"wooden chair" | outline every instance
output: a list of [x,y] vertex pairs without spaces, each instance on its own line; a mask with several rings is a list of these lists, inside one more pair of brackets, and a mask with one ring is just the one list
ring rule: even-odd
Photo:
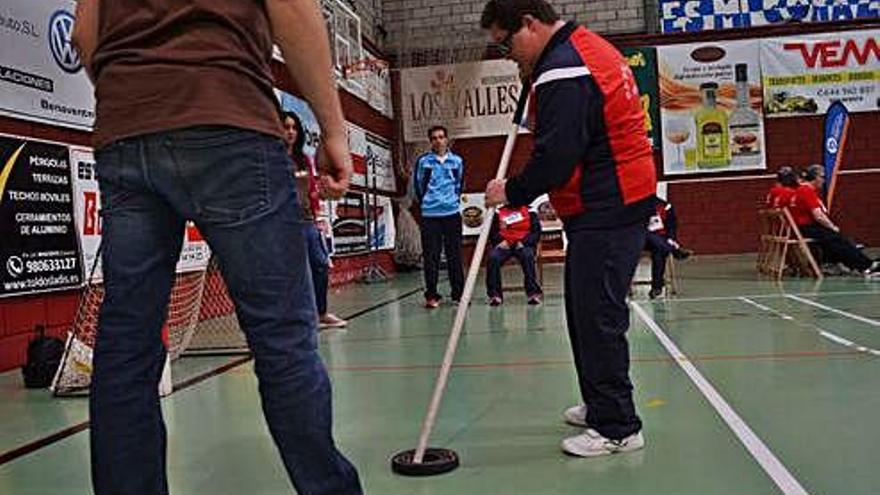
[[795,267],[801,273],[817,279],[823,279],[822,272],[809,247],[809,243],[815,242],[803,236],[788,208],[780,209],[763,209],[758,212],[760,233],[757,266],[757,272],[774,277],[777,280],[781,280],[787,267]]
[[557,248],[548,248],[544,246],[545,242],[559,237],[545,237],[543,234],[537,245],[536,259],[538,280],[543,287],[543,282],[544,264],[547,262],[564,262],[566,254],[565,245],[565,240],[563,234],[563,246],[561,249]]

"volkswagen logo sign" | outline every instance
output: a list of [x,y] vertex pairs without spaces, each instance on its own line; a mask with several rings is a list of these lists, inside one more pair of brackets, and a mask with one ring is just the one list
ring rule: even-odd
[[52,16],[49,25],[49,34],[48,38],[50,50],[58,66],[64,71],[72,74],[78,72],[82,67],[79,56],[72,43],[72,37],[75,18],[69,12],[62,10],[58,10]]
[[829,153],[833,154],[838,152],[838,141],[834,138],[832,137],[826,140],[826,148]]

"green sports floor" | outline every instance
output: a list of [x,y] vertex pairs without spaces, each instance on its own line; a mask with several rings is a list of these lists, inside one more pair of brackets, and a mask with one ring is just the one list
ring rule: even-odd
[[[520,289],[509,288],[504,306],[492,309],[484,304],[482,278],[469,313],[431,445],[455,449],[463,461],[458,471],[432,478],[404,478],[391,473],[388,460],[396,452],[414,447],[456,309],[448,304],[430,312],[422,307],[420,274],[402,274],[387,284],[348,286],[331,294],[331,308],[343,316],[354,315],[347,330],[325,331],[320,345],[334,384],[335,436],[340,447],[359,468],[366,493],[389,495],[567,494],[734,495],[784,494],[869,495],[880,493],[880,430],[875,423],[880,409],[880,282],[854,277],[827,278],[822,282],[794,278],[781,285],[756,277],[751,257],[701,257],[678,265],[682,288],[679,295],[650,302],[639,285],[632,301],[631,352],[637,405],[645,425],[646,448],[638,452],[590,460],[564,456],[559,449],[560,440],[579,431],[562,423],[561,412],[578,399],[562,309],[561,264],[545,270],[545,304],[529,308]],[[256,495],[293,493],[262,420],[251,362],[241,357],[185,357],[173,365],[177,390],[162,402],[169,431],[169,477],[173,495]],[[42,391],[26,391],[17,371],[0,375],[0,495],[82,495],[90,493],[86,399],[57,399]],[[504,285],[520,284],[515,268],[506,268]]]

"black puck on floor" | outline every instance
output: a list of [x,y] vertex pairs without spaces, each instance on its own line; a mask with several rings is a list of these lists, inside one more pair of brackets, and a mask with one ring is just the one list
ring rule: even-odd
[[406,476],[430,476],[437,475],[449,472],[455,469],[459,466],[459,458],[454,450],[438,448],[427,448],[421,463],[414,463],[415,449],[404,451],[394,455],[391,461],[392,471],[398,474]]

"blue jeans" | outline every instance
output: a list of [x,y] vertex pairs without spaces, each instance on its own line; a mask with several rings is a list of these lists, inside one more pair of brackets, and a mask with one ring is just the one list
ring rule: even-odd
[[97,169],[102,196],[103,242],[102,259],[106,294],[100,312],[90,399],[92,478],[96,495],[167,495],[166,436],[157,389],[166,353],[160,335],[180,250],[185,218],[194,220],[216,256],[253,355],[264,415],[293,485],[301,495],[362,494],[356,469],[337,451],[332,438],[331,392],[329,378],[317,351],[316,311],[311,278],[306,267],[305,223],[299,220],[290,161],[279,139],[251,131],[225,127],[197,127],[120,140],[96,152]]
[[306,228],[306,234],[308,254],[308,258],[313,284],[318,315],[322,315],[327,313],[327,293],[329,282],[329,257],[322,235],[315,224],[311,223]]

